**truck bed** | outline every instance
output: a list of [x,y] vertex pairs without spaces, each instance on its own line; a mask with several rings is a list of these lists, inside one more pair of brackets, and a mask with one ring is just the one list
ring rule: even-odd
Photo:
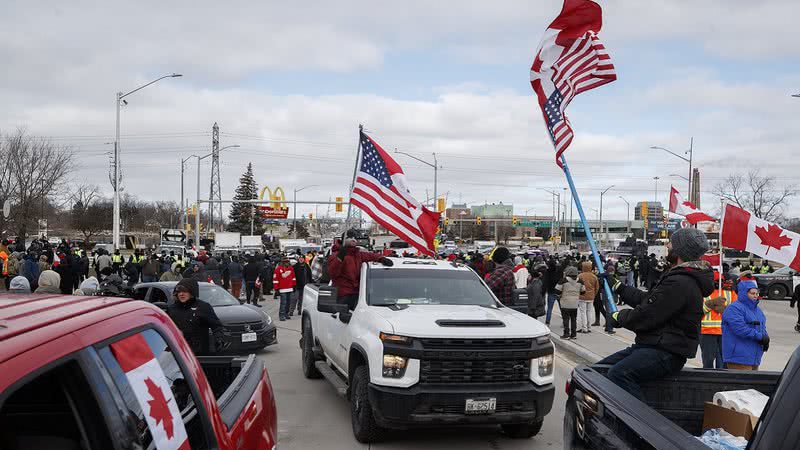
[[[771,397],[775,391],[782,373],[761,371],[755,372],[686,368],[676,375],[642,385],[645,401],[641,402],[603,376],[610,366],[598,365],[588,366],[582,365],[575,368],[570,388],[574,393],[568,400],[564,426],[565,438],[565,448],[611,448],[708,449],[693,437],[701,435],[705,402],[711,401],[715,392],[746,389],[755,389]],[[584,439],[579,439],[575,421],[581,421],[579,416],[583,417]],[[595,402],[597,407],[586,408]]]

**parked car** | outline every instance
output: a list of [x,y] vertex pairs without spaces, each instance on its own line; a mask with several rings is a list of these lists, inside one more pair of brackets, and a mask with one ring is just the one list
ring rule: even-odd
[[[277,343],[277,329],[271,317],[261,308],[251,305],[244,305],[221,287],[211,283],[201,282],[199,286],[200,290],[199,299],[210,304],[223,325],[224,340],[231,345],[226,352],[232,354],[244,354],[260,350],[269,345]],[[162,307],[175,301],[173,292],[177,282],[151,282],[138,284],[134,287],[133,294],[134,298],[156,304],[160,303]]]
[[772,300],[783,300],[792,296],[794,289],[794,278],[800,276],[798,272],[786,266],[772,273],[764,274],[754,274],[754,277],[757,281],[760,290],[763,296]]
[[274,394],[264,362],[251,355],[245,358],[230,356],[196,357],[173,322],[156,306],[126,298],[56,296],[47,295],[0,295],[0,446],[4,449],[200,449],[241,450],[274,449],[277,442],[277,420]]

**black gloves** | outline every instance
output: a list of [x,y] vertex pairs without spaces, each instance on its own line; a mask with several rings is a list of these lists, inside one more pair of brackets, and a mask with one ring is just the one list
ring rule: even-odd
[[343,240],[342,242],[337,253],[337,258],[343,261],[346,255],[347,251]]
[[388,258],[384,257],[383,257],[378,260],[382,265],[389,267],[392,267],[393,265],[393,261]]
[[770,342],[770,338],[768,334],[764,334],[760,342],[762,346],[764,352],[768,351]]
[[619,328],[620,326],[618,319],[619,312],[617,311],[618,312],[611,313],[606,316],[606,324],[613,328]]

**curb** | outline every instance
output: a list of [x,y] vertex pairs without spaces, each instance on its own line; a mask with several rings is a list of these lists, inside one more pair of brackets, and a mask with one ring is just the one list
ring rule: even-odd
[[573,343],[567,340],[564,340],[554,332],[551,332],[551,339],[556,347],[563,352],[570,353],[586,361],[590,364],[593,364],[602,359],[603,357],[579,345]]

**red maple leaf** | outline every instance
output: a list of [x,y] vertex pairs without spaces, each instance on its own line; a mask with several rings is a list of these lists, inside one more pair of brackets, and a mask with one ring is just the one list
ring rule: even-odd
[[147,387],[148,392],[153,399],[148,401],[150,408],[149,415],[155,420],[156,424],[162,423],[168,439],[173,438],[173,419],[165,397],[160,387],[148,377],[144,381]]
[[790,237],[782,235],[784,231],[781,227],[773,224],[769,224],[768,228],[760,227],[755,227],[755,233],[760,239],[762,244],[767,247],[767,254],[771,248],[774,248],[779,251],[782,247],[790,245],[792,241]]

